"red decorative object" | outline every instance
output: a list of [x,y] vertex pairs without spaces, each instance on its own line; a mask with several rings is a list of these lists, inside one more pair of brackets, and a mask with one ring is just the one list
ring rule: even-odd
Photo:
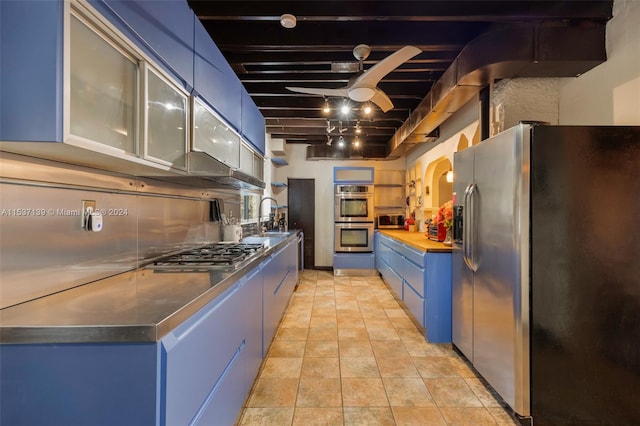
[[438,228],[438,234],[437,232],[439,242],[443,242],[446,238],[447,230],[443,222],[439,222],[437,226]]

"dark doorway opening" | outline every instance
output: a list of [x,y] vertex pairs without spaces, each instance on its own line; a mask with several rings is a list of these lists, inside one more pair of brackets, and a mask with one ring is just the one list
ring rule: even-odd
[[303,246],[304,250],[304,265],[305,269],[315,269],[315,251],[314,247],[315,233],[315,179],[296,179],[288,178],[288,199],[289,229],[302,229],[304,236]]

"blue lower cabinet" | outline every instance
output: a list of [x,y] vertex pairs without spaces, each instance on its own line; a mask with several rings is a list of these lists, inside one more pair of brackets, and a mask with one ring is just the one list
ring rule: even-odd
[[152,343],[56,344],[0,344],[0,425],[116,425],[120,426],[159,425],[232,425],[236,420],[259,370],[262,360],[294,289],[297,279],[297,244],[293,242],[251,271],[160,340]]
[[293,290],[289,277],[290,273],[287,258],[287,250],[284,248],[272,255],[270,259],[266,261],[261,265],[264,283],[263,290],[263,357],[265,356],[274,337],[276,330]]
[[235,424],[242,407],[247,391],[244,385],[246,371],[245,371],[247,352],[244,342],[238,349],[229,363],[222,376],[210,394],[202,408],[188,425],[201,426],[225,426]]
[[395,293],[398,298],[402,300],[412,314],[425,329],[426,340],[433,343],[451,343],[452,298],[451,253],[443,252],[425,252],[417,250],[387,236],[379,234],[376,249],[376,268]]
[[263,359],[262,341],[263,325],[263,277],[260,268],[257,268],[247,276],[245,285],[246,289],[246,298],[243,311],[246,330],[246,363],[245,390],[247,394],[250,390],[257,375]]
[[[171,425],[185,425],[189,423],[204,404],[213,389],[220,384],[226,371],[234,360],[234,356],[241,346],[244,346],[244,334],[242,318],[244,303],[244,291],[247,287],[241,282],[228,289],[225,293],[203,308],[199,312],[162,339],[162,364],[163,370],[166,424]],[[239,385],[243,386],[245,380],[241,380]]]
[[423,327],[425,327],[425,299],[410,285],[406,282],[404,282],[403,289],[403,300],[405,304],[409,310]]
[[158,345],[154,343],[142,344],[15,344],[0,345],[0,425],[93,425],[98,426],[125,425],[155,425],[158,408],[156,397],[158,366],[157,361]]
[[452,257],[450,253],[427,253],[427,265],[425,279],[425,303],[427,339],[431,342],[438,343],[450,343],[452,340]]

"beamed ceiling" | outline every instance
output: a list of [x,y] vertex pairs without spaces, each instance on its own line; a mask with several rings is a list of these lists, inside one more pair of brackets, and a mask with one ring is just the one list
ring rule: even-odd
[[[360,139],[364,157],[385,157],[388,153],[389,142],[467,45],[489,31],[523,25],[542,27],[580,27],[603,26],[612,14],[612,1],[297,1],[223,1],[189,0],[190,5],[240,79],[266,119],[267,132],[274,138],[283,138],[288,143],[336,145],[340,135],[350,144],[356,137],[356,123],[361,127]],[[361,108],[365,103],[334,96],[326,97],[333,111],[328,115],[322,112],[323,96],[291,92],[287,86],[336,89],[346,86],[357,73],[358,62],[353,55],[353,48],[361,43],[370,46],[370,54],[362,63],[365,72],[387,56],[407,45],[418,47],[422,51],[384,76],[377,86],[387,95],[394,107],[386,112],[374,105],[371,116],[365,116]],[[298,19],[295,28],[285,28],[279,23],[282,14],[292,14]],[[335,110],[345,102],[351,106],[351,113],[344,117]]]

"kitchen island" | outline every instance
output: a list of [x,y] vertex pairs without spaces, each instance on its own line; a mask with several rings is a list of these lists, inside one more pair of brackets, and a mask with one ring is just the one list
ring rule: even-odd
[[376,231],[375,244],[376,268],[387,284],[393,291],[397,299],[403,302],[419,327],[423,330],[426,340],[433,343],[451,343],[452,323],[452,269],[451,256],[452,248],[441,243],[428,240],[424,233],[399,230],[381,230]]
[[0,424],[132,424],[211,424],[213,418],[218,422],[233,424],[273,337],[273,333],[297,282],[297,230],[282,234],[247,238],[251,243],[262,242],[267,248],[237,269],[225,271],[162,271],[142,268],[74,288],[0,311]]

